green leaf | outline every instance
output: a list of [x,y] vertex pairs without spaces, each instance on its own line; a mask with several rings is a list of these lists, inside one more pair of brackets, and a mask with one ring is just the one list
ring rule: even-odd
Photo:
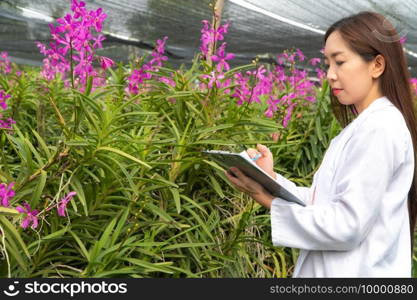
[[89,253],[86,248],[85,246],[79,237],[71,230],[67,231],[71,234],[79,246],[81,251],[81,254],[85,257],[88,262],[90,262],[90,257]]
[[131,274],[135,274],[139,273],[139,271],[137,267],[124,267],[118,269],[105,271],[99,272],[94,274],[93,278],[98,278],[111,277],[109,278],[116,277],[122,275]]
[[235,142],[220,140],[204,140],[200,141],[197,141],[190,144],[193,145],[213,145],[230,146],[235,146],[236,144]]
[[5,216],[0,215],[0,225],[3,225],[5,230],[13,237],[13,240],[18,242],[19,246],[19,248],[23,250],[27,257],[30,259],[31,257],[28,250],[26,245],[21,236],[13,225],[9,222]]
[[146,163],[118,149],[117,149],[110,147],[100,147],[95,150],[96,152],[101,151],[108,151],[112,152],[136,162],[148,168],[149,169],[153,168],[152,167]]
[[308,160],[311,161],[311,156],[310,151],[308,145],[307,147],[303,147],[303,149],[306,155]]
[[315,122],[316,127],[315,125],[317,135],[320,141],[323,141],[323,135],[321,123],[320,118],[316,118],[315,120],[316,124]]
[[102,120],[103,116],[103,110],[96,101],[92,100],[89,96],[85,95],[84,94],[77,90],[72,90],[78,95],[82,97],[85,102],[91,108],[92,108],[96,115],[100,117]]
[[59,238],[61,237],[68,231],[68,227],[65,227],[65,228],[58,230],[48,235],[42,237],[41,240],[37,240],[29,245],[28,248],[30,249],[33,247],[35,247],[39,244],[50,240],[54,240]]
[[110,236],[111,232],[112,232],[117,220],[117,217],[116,217],[112,219],[112,220],[107,226],[102,235],[100,239],[95,243],[93,247],[90,251],[90,255],[89,255],[91,262],[95,262],[97,256],[102,249],[107,245],[109,240],[110,240]]
[[70,184],[73,189],[77,194],[78,198],[79,198],[84,210],[85,215],[88,216],[88,214],[89,216],[87,203],[84,191],[83,186],[76,175],[74,175],[71,180],[71,182]]
[[159,216],[166,221],[171,222],[174,224],[176,223],[174,219],[167,213],[160,208],[149,202],[148,202],[145,204],[148,209],[153,213]]
[[112,236],[111,245],[114,245],[119,237],[124,227],[125,228],[127,225],[127,221],[126,223],[130,211],[128,206],[127,208],[125,208],[121,216]]
[[37,131],[36,131],[32,129],[33,130],[31,130],[33,134],[36,138],[39,144],[46,155],[48,160],[51,158],[51,154],[48,147],[47,146],[45,142],[40,136]]
[[17,209],[11,208],[0,206],[0,215],[16,215],[20,213],[16,210]]
[[179,243],[177,244],[170,245],[168,246],[163,248],[163,250],[170,250],[182,248],[202,247],[213,245],[215,244],[213,243]]
[[99,135],[100,131],[99,126],[95,120],[94,119],[94,118],[85,106],[83,102],[84,101],[80,101],[80,104],[83,112],[87,118],[87,119],[94,129],[97,135]]
[[224,124],[220,125],[207,128],[202,128],[198,130],[196,130],[194,134],[199,134],[201,139],[207,133],[215,133],[215,132],[223,130],[232,128],[236,126],[235,124]]
[[[184,208],[194,217],[194,218],[197,222],[203,229],[205,233],[209,236],[210,240],[213,241],[215,240],[211,232],[207,226],[206,222],[203,221],[197,213],[193,210],[187,207]],[[203,240],[207,240],[203,237],[205,236],[202,236]]]
[[88,76],[87,83],[87,84],[84,94],[85,92],[86,97],[87,96],[90,94],[92,87],[93,80],[94,76]]
[[[8,235],[6,235],[5,242],[6,251],[15,259],[21,268],[25,271],[29,270],[28,269],[28,265],[25,261],[25,260],[21,254],[19,248],[16,244],[14,239],[13,238],[9,238]],[[1,227],[1,223],[0,225]]]
[[[132,176],[131,176],[123,165],[123,164],[118,161],[109,155],[107,157],[107,162],[108,160],[112,161],[118,166],[125,176],[124,178],[126,179],[130,186],[130,187],[135,194],[137,194],[135,184],[133,183]],[[102,156],[101,154],[100,157]]]
[[223,168],[220,166],[215,162],[203,159],[202,161],[210,165],[216,169],[222,171],[220,172],[224,172],[224,168]]
[[173,264],[168,262],[160,263],[152,263],[142,260],[134,258],[124,258],[123,260],[128,262],[134,265],[139,266],[145,269],[146,272],[160,272],[169,274],[173,274],[173,272],[165,265]]
[[181,212],[181,206],[180,195],[178,189],[173,188],[169,188],[169,189],[171,192],[173,196],[176,207],[178,214],[182,213]]
[[41,170],[40,173],[40,177],[37,184],[35,189],[32,195],[30,203],[31,203],[33,207],[36,207],[38,204],[45,186],[47,177],[47,172],[43,170]]
[[212,186],[214,190],[221,198],[225,198],[225,194],[224,194],[220,185],[216,179],[211,175],[209,175],[210,180],[212,184]]

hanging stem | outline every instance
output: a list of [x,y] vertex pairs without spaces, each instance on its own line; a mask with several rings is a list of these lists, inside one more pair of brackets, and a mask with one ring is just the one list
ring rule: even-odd
[[250,95],[248,99],[244,105],[243,110],[239,115],[239,118],[236,123],[238,123],[239,122],[249,106],[251,99],[252,99],[254,90],[258,82],[257,83],[258,65],[258,59],[257,57],[254,61],[255,66],[254,79],[254,83],[251,89],[251,91]]
[[72,87],[74,90],[74,75],[73,58],[73,51],[72,42],[72,38],[70,38],[70,78]]

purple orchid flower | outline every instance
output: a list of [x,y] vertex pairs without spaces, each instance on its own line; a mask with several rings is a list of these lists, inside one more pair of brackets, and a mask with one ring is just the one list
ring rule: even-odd
[[16,209],[19,213],[24,214],[25,216],[21,224],[21,227],[25,229],[32,223],[31,228],[33,229],[37,228],[39,221],[38,223],[38,219],[37,215],[39,214],[38,210],[32,210],[30,206],[27,202],[23,202],[23,207],[21,206],[17,206]]
[[0,184],[0,204],[5,207],[9,207],[10,203],[9,204],[9,199],[15,196],[15,191],[13,190],[12,189],[15,184],[16,183],[12,182],[8,185],[4,184]]
[[86,6],[85,2],[81,1],[79,2],[76,0],[72,0],[71,3],[71,9],[74,13],[74,18],[76,19],[84,15],[85,15],[86,10],[85,6]]
[[109,58],[107,57],[102,56],[99,58],[101,65],[102,69],[105,70],[109,68],[110,68],[115,65],[115,62]]
[[305,59],[305,57],[303,53],[300,49],[297,48],[296,51],[296,55],[298,55],[300,61],[304,61]]
[[0,71],[1,71],[5,74],[6,74],[10,73],[12,69],[11,70],[11,65],[9,57],[7,52],[1,52],[0,55]]
[[316,66],[315,65],[321,62],[321,59],[319,58],[313,58],[309,61],[312,66]]
[[200,39],[201,43],[200,50],[204,56],[207,56],[209,52],[209,47],[218,41],[220,41],[224,39],[224,35],[228,32],[228,28],[230,24],[231,23],[222,24],[224,25],[219,26],[217,30],[215,30],[210,22],[206,20],[203,20],[202,23],[203,23],[203,27],[201,30],[201,35]]
[[66,207],[67,205],[70,201],[76,194],[77,193],[73,191],[73,192],[68,193],[65,197],[61,199],[61,200],[58,204],[57,209],[58,215],[61,216],[65,217],[66,215]]
[[[166,35],[163,39],[157,40],[155,48],[151,53],[152,59],[148,62],[144,64],[138,69],[134,69],[128,77],[128,86],[127,91],[132,94],[138,94],[140,90],[139,85],[144,84],[145,81],[154,78],[157,80],[168,83],[168,78],[164,77],[158,78],[158,76],[150,73],[151,72],[157,72],[164,62],[169,58],[163,55],[165,52],[165,43],[168,38]],[[172,85],[172,81],[168,84]],[[167,79],[160,79],[165,78]]]
[[7,105],[6,100],[11,97],[10,96],[10,95],[3,92],[5,91],[1,90],[0,91],[0,107],[4,110],[8,109],[7,108]]
[[92,24],[97,32],[101,32],[102,30],[102,24],[108,15],[103,12],[102,8],[99,8],[95,11],[90,11],[90,16],[92,20]]
[[70,14],[68,14],[63,18],[56,19],[58,24],[59,22],[60,26],[57,26],[56,31],[57,32],[61,33],[68,32],[71,34],[73,33],[77,26],[76,27],[77,22],[72,17]]
[[[105,84],[105,80],[103,80],[99,70],[95,70],[93,66],[93,61],[99,61],[103,67],[103,60],[95,52],[97,48],[102,48],[103,34],[95,34],[102,31],[102,25],[107,16],[100,7],[96,10],[88,10],[84,1],[72,0],[71,5],[72,12],[57,20],[57,25],[49,24],[52,41],[48,47],[38,42],[37,45],[41,53],[46,55],[41,73],[45,79],[50,80],[56,78],[56,74],[60,74],[64,81],[65,86],[69,85],[69,77],[74,79],[70,81],[73,86],[81,91],[85,90],[88,78],[93,76],[93,90],[97,87]],[[104,63],[105,68],[108,68],[110,61],[106,60]],[[71,64],[76,62],[76,66],[72,67]],[[71,70],[74,74],[68,74]]]
[[230,67],[226,60],[232,60],[235,56],[234,54],[225,52],[226,43],[224,42],[218,49],[217,54],[211,57],[212,61],[217,62],[217,71],[222,73],[223,69],[227,71],[230,70]]
[[102,45],[102,41],[106,40],[105,39],[104,35],[100,34],[96,37],[93,37],[94,45],[93,43],[93,48],[100,48],[104,47]]

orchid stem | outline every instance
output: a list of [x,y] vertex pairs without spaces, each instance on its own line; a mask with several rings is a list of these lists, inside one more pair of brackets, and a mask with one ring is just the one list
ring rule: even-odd
[[74,90],[74,77],[73,58],[73,54],[72,39],[70,39],[70,75],[71,85]]

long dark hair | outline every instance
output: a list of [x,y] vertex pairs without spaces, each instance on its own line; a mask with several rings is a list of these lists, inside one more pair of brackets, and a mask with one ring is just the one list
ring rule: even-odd
[[[400,37],[395,29],[392,25],[383,15],[373,12],[369,12],[365,11],[342,19],[330,26],[324,37],[324,45],[331,33],[337,31],[352,49],[368,62],[372,61],[378,54],[384,57],[386,64],[385,69],[380,78],[380,87],[383,95],[387,97],[400,111],[403,115],[411,135],[414,149],[414,159],[416,164],[417,159],[416,155],[417,145],[417,126],[410,82],[410,76],[407,65],[407,60],[400,41]],[[331,91],[330,96],[333,112],[336,118],[344,129],[358,114],[353,104],[351,105],[344,105],[339,102]],[[413,256],[414,234],[417,215],[417,178],[415,170],[411,187],[408,194],[408,208],[410,220],[411,246],[411,252]]]

